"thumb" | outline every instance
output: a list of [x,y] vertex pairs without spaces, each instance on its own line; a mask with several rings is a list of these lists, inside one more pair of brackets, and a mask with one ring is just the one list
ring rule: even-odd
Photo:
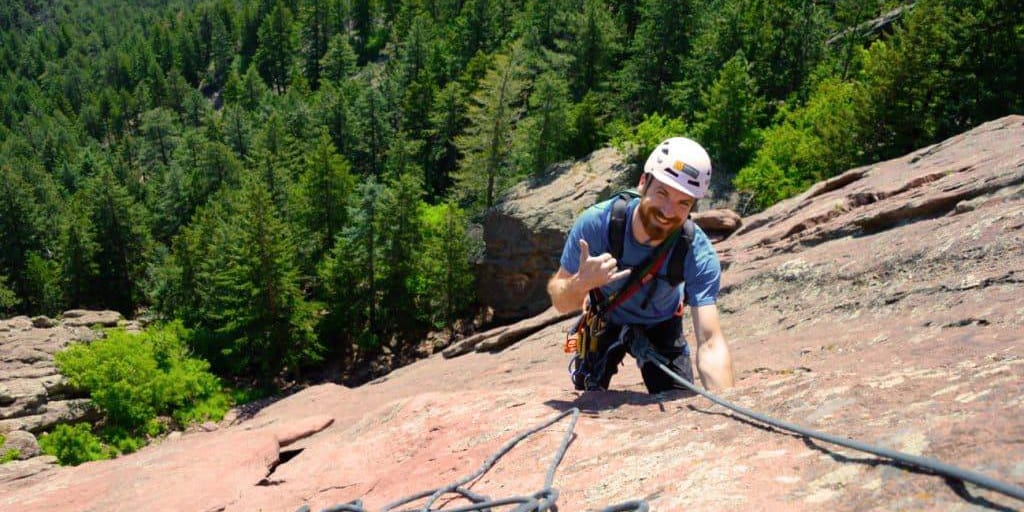
[[579,243],[581,260],[589,259],[590,255],[589,246],[584,238],[580,238]]

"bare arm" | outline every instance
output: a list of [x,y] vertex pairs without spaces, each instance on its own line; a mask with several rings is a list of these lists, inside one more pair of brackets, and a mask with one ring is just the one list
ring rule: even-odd
[[716,305],[710,305],[691,308],[695,335],[698,345],[696,357],[697,361],[697,367],[702,383],[706,389],[714,391],[728,388],[734,386],[734,381],[731,356],[719,323],[719,315]]
[[558,312],[563,313],[577,310],[581,308],[589,290],[603,285],[609,282],[629,275],[630,269],[617,271],[617,261],[610,254],[606,253],[593,257],[589,256],[589,247],[585,240],[580,239],[580,264],[579,271],[575,274],[571,274],[561,266],[558,271],[549,281],[547,289],[553,305]]
[[577,274],[571,274],[563,268],[561,266],[557,272],[548,282],[547,289],[553,305],[559,313],[564,313],[577,310],[581,308],[588,291],[587,289],[583,289],[580,282],[577,278]]

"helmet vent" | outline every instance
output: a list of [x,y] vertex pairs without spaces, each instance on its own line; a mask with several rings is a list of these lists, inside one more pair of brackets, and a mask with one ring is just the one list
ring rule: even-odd
[[678,177],[679,176],[678,173],[669,167],[665,167],[664,170],[666,172],[670,174],[674,177]]
[[691,185],[696,187],[700,187],[700,183],[696,181],[692,180],[687,180],[687,183]]

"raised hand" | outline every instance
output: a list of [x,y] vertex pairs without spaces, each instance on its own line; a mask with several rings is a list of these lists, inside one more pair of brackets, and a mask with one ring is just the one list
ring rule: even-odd
[[615,280],[628,276],[632,269],[617,271],[617,260],[608,253],[603,253],[597,256],[590,257],[589,245],[582,237],[579,241],[580,253],[580,264],[577,279],[585,286],[587,290],[601,286]]

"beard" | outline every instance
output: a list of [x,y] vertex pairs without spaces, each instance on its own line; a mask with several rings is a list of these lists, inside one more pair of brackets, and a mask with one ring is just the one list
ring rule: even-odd
[[642,199],[638,206],[637,211],[639,218],[644,229],[653,242],[659,242],[667,238],[669,234],[677,228],[683,225],[685,218],[675,217],[665,217],[659,209],[650,204],[650,202]]

